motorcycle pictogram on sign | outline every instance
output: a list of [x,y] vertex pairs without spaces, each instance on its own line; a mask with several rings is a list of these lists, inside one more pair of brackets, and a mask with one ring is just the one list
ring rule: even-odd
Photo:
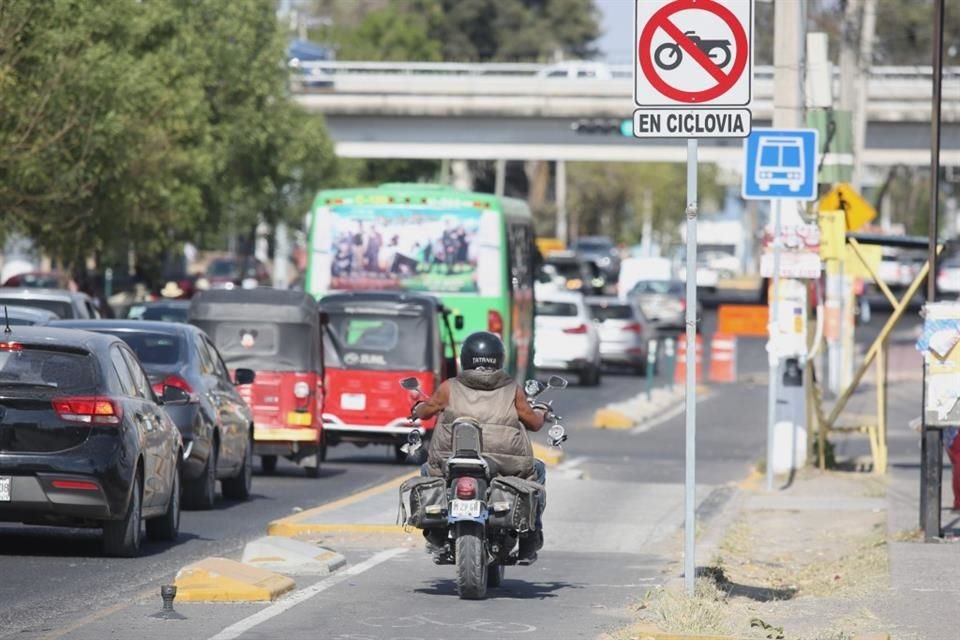
[[637,0],[637,44],[635,102],[640,106],[747,106],[751,100],[752,54],[751,48],[753,0],[651,0]]

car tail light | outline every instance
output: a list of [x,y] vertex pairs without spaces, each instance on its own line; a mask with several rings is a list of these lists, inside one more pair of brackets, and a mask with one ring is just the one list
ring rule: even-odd
[[191,395],[191,401],[196,401],[193,387],[185,379],[178,375],[173,374],[168,376],[161,381],[153,385],[154,392],[159,396],[162,396],[164,386],[171,386],[182,390]]
[[296,398],[301,400],[305,399],[309,397],[310,389],[309,385],[305,382],[301,381],[295,384],[293,388],[293,393]]
[[488,310],[488,331],[502,337],[503,327],[503,319],[500,313],[495,310]]
[[85,396],[81,397],[65,397],[55,398],[50,402],[62,421],[85,424],[116,425],[122,421],[122,410],[118,402],[110,398],[101,396]]
[[68,480],[52,480],[52,487],[58,489],[77,490],[98,491],[99,487],[96,483],[88,481]]
[[623,327],[623,331],[627,332],[636,333],[642,333],[644,328],[641,323],[632,323]]
[[461,477],[456,482],[456,495],[458,499],[468,500],[476,498],[478,487],[476,478],[466,477]]
[[11,342],[0,342],[0,351],[23,351],[23,345],[19,343]]
[[680,301],[680,305],[682,310],[686,310],[687,306],[687,303],[685,298],[681,298]]
[[567,334],[585,334],[588,332],[588,328],[586,324],[581,324],[575,327],[564,329],[563,332]]

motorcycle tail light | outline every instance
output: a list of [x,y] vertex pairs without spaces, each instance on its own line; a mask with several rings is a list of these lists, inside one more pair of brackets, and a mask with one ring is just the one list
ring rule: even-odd
[[456,486],[456,495],[458,499],[466,500],[475,499],[477,495],[478,486],[475,478],[465,477],[457,479]]

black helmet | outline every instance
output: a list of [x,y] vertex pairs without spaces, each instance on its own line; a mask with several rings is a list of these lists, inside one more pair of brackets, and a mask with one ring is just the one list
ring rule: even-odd
[[483,331],[473,333],[466,338],[461,347],[460,356],[461,370],[469,370],[482,368],[489,369],[502,369],[504,358],[504,347],[500,338],[495,334]]

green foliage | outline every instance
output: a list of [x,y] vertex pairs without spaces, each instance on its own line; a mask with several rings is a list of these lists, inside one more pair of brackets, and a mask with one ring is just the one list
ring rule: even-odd
[[[629,243],[639,242],[644,209],[650,204],[654,230],[673,236],[684,219],[683,214],[686,204],[686,167],[682,164],[660,163],[570,163],[568,170],[568,194],[571,212],[576,219],[579,234],[606,234]],[[701,165],[699,172],[699,196],[702,212],[708,212],[711,204],[720,201],[723,189],[717,183],[715,165]]]
[[283,62],[283,37],[269,4],[254,0],[172,0],[164,2],[53,0],[6,0],[0,4],[0,199],[4,204],[4,231],[22,231],[34,239],[45,252],[74,269],[93,253],[109,260],[122,256],[132,247],[145,257],[161,253],[173,243],[219,227],[228,211],[242,224],[253,224],[260,217],[272,222],[302,210],[313,191],[336,170],[322,120],[298,111],[286,95],[287,74]]

